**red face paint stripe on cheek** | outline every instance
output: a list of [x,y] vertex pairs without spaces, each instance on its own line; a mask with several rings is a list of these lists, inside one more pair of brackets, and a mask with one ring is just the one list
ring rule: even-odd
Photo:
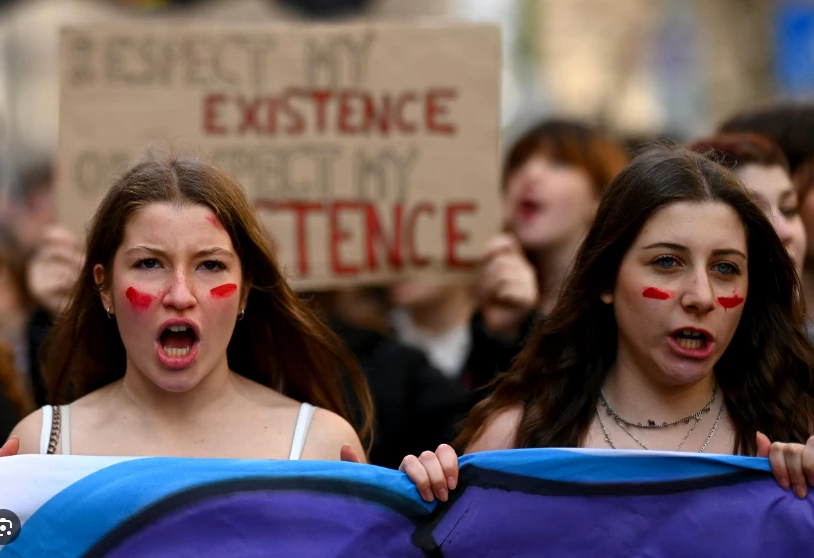
[[660,300],[666,300],[672,297],[672,293],[656,288],[650,287],[643,290],[642,296],[649,298]]
[[149,308],[152,303],[154,298],[148,294],[142,293],[130,286],[125,293],[128,300],[135,309],[142,310]]
[[237,284],[225,284],[214,288],[210,290],[211,295],[215,298],[224,298],[233,295],[237,290]]
[[734,308],[738,306],[744,302],[744,298],[737,295],[734,295],[730,297],[718,297],[718,303],[725,309],[729,309]]

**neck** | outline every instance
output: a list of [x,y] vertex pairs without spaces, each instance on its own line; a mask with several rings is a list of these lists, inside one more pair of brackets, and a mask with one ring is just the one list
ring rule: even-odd
[[470,286],[456,286],[443,290],[443,295],[428,303],[411,307],[408,312],[415,327],[422,330],[433,333],[443,333],[468,323],[474,310],[475,303]]
[[[658,423],[675,421],[695,413],[704,408],[711,398],[715,385],[714,375],[710,374],[696,383],[677,386],[660,385],[648,379],[645,375],[635,372],[632,368],[623,366],[618,362],[610,371],[604,385],[603,390],[607,399],[617,412],[627,420],[644,424],[651,419]],[[722,397],[719,390],[718,397]]]
[[119,386],[119,395],[124,400],[124,404],[136,408],[139,414],[164,425],[188,424],[198,422],[200,417],[209,416],[229,405],[237,395],[237,388],[233,373],[229,370],[225,355],[223,360],[193,388],[183,392],[171,392],[161,388],[136,368],[129,360],[125,375]]
[[806,306],[806,312],[808,319],[814,321],[814,259],[809,258],[805,260],[804,268],[801,279],[803,290],[803,294]]
[[555,306],[564,283],[573,263],[584,235],[580,235],[579,237],[565,241],[560,244],[539,250],[532,255],[538,274],[538,285],[542,311],[543,315],[549,315]]

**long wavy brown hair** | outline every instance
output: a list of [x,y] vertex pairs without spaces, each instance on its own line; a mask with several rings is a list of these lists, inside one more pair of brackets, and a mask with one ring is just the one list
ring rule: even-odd
[[538,327],[532,338],[509,371],[496,379],[493,394],[473,409],[456,444],[465,449],[497,414],[521,404],[524,410],[513,445],[518,448],[545,447],[579,447],[584,443],[607,372],[616,359],[618,331],[612,308],[602,302],[599,295],[613,289],[621,261],[648,219],[660,208],[679,202],[714,202],[729,205],[740,217],[747,232],[749,293],[736,333],[714,370],[735,428],[735,453],[753,455],[756,451],[756,431],[764,432],[773,441],[805,443],[811,434],[814,415],[814,350],[804,334],[804,307],[799,279],[783,245],[762,211],[752,202],[740,180],[724,167],[686,149],[661,147],[638,156],[613,181],[602,198],[594,224],[587,235],[555,309]]
[[[115,321],[108,319],[99,298],[100,289],[94,281],[93,265],[103,264],[107,282],[111,276],[113,258],[122,241],[129,217],[145,206],[156,203],[197,204],[211,209],[230,236],[243,268],[244,280],[251,283],[244,319],[238,321],[227,349],[228,364],[233,371],[293,398],[330,410],[353,422],[363,440],[371,438],[373,401],[359,365],[328,327],[301,302],[280,271],[267,236],[241,187],[232,179],[214,166],[190,157],[152,157],[133,167],[115,182],[103,200],[90,224],[87,240],[86,261],[65,313],[57,323],[47,344],[48,350],[45,368],[51,402],[60,403],[77,398],[123,377],[126,365],[125,349]],[[347,396],[358,398],[362,416],[349,416]],[[346,382],[351,386],[351,395],[343,389]]]

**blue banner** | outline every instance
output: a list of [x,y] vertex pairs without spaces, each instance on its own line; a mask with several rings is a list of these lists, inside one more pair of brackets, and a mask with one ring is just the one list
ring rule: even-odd
[[461,482],[446,505],[425,504],[404,474],[392,470],[348,463],[162,458],[102,458],[75,456],[17,456],[0,460],[0,507],[14,512],[23,522],[15,541],[0,547],[1,558],[43,556],[78,557],[282,556],[335,557],[384,556],[388,557],[557,556],[732,556],[810,556],[814,534],[814,496],[801,500],[776,485],[766,459],[709,455],[591,450],[515,450],[471,455],[461,458]]

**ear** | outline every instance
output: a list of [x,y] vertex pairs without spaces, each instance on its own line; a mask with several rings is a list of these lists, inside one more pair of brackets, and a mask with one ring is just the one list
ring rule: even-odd
[[252,278],[248,277],[244,280],[242,289],[241,294],[239,309],[246,309],[249,294],[253,286]]
[[609,305],[613,304],[613,293],[609,291],[608,291],[601,293],[600,298],[605,304]]
[[102,305],[106,312],[109,307],[111,314],[115,314],[115,311],[113,303],[113,299],[109,288],[103,290],[103,285],[105,284],[106,274],[104,267],[100,264],[96,264],[93,269],[94,280],[99,290]]

